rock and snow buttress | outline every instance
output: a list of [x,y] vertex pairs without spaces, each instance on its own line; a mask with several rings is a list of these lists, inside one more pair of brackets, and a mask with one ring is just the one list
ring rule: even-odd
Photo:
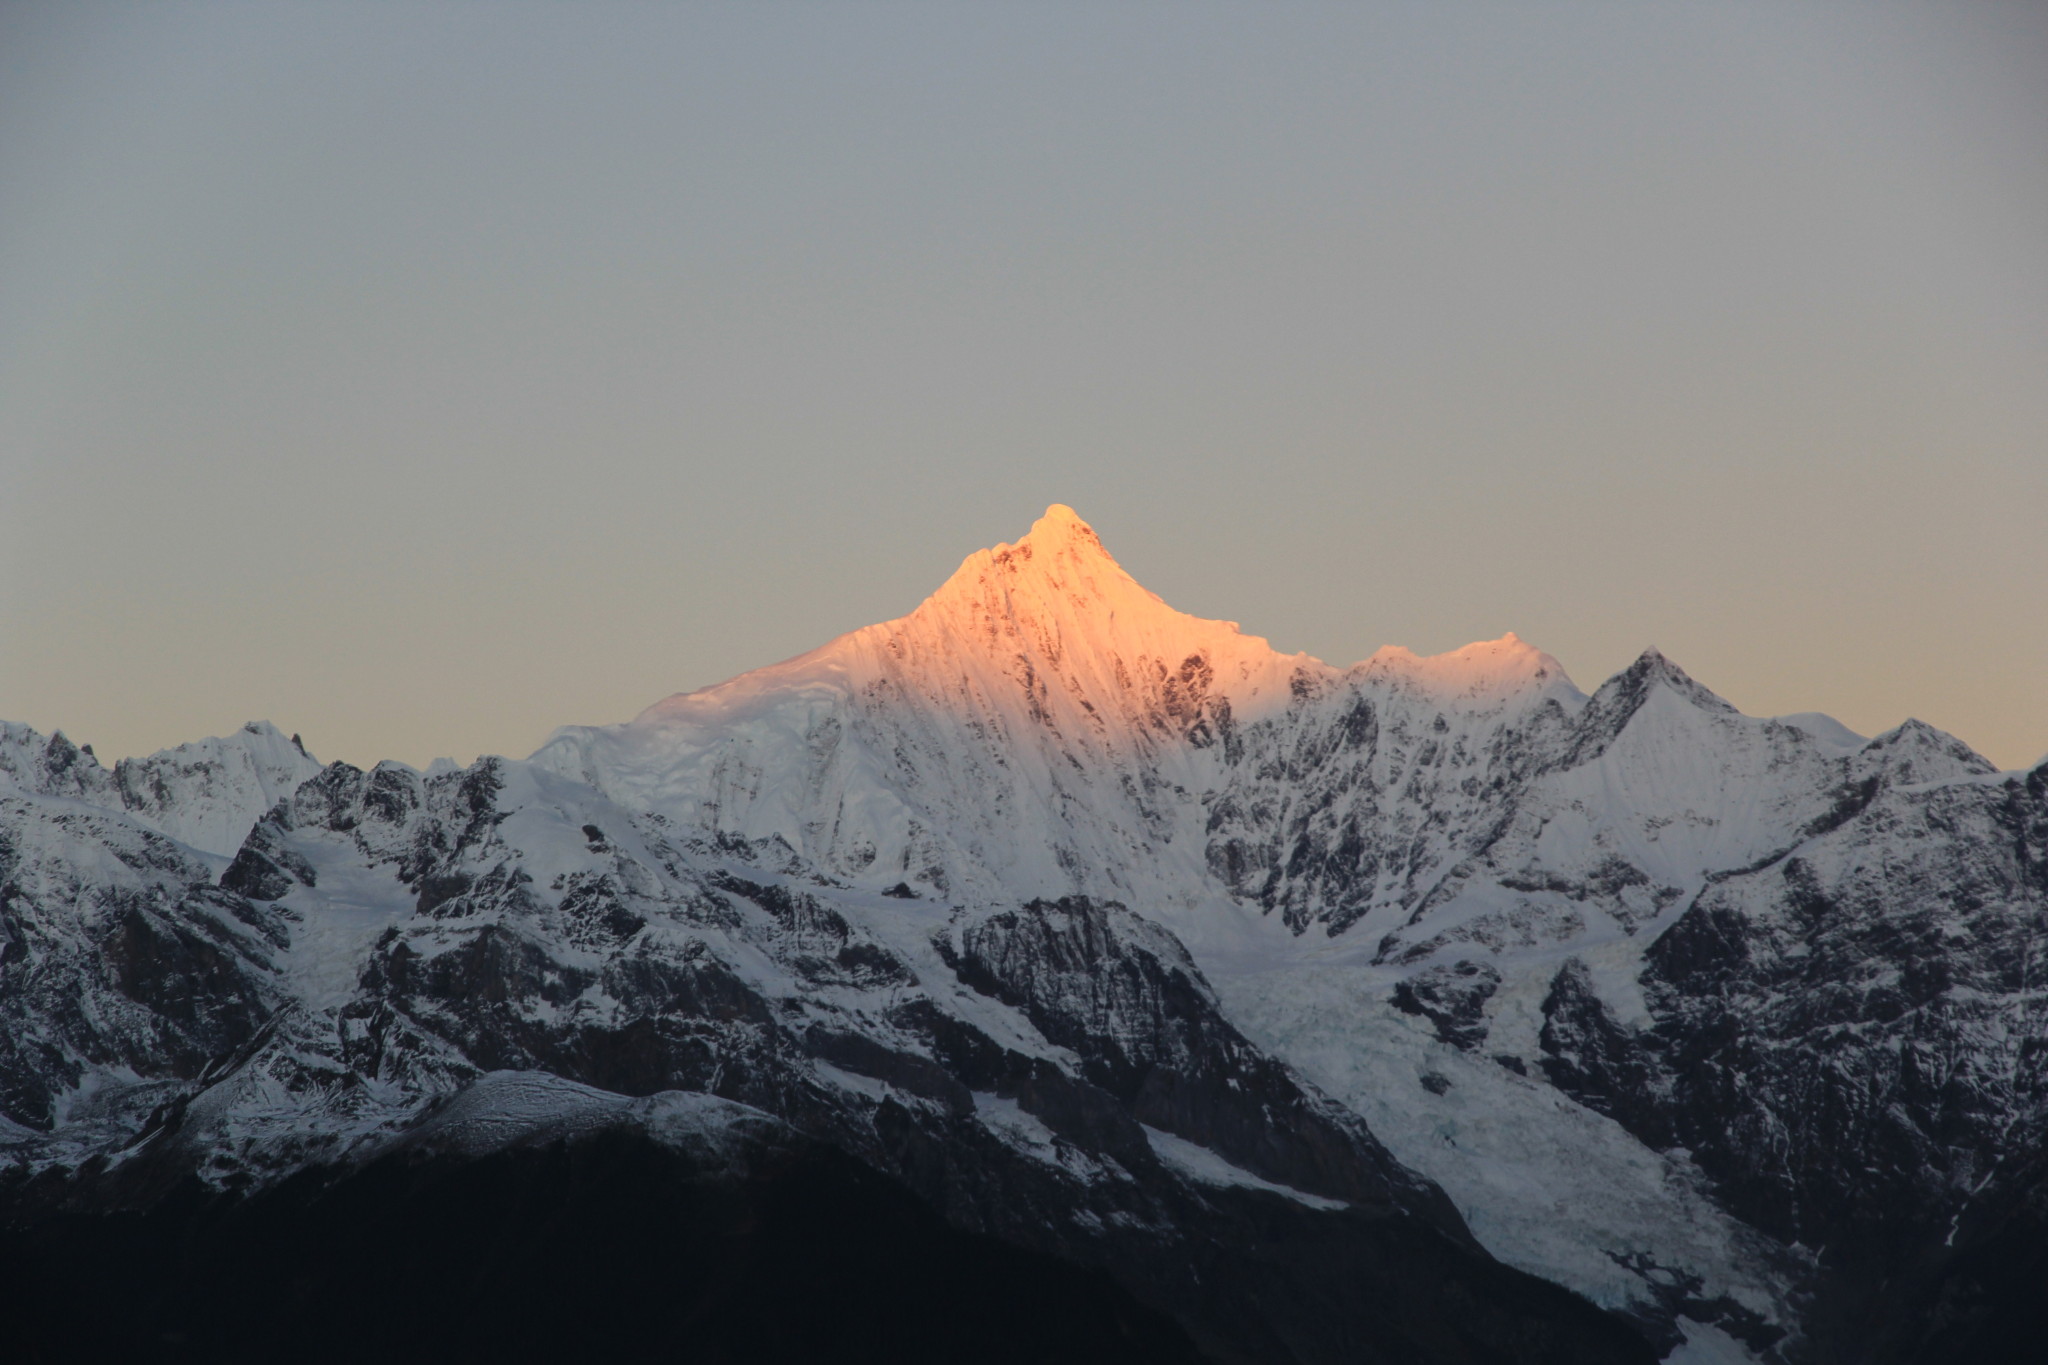
[[[8,1265],[51,1285],[97,1259],[135,1308],[97,1326],[96,1349],[257,1354],[348,1298],[401,1292],[376,1229],[407,1227],[405,1261],[464,1285],[333,1357],[574,1334],[559,1302],[523,1338],[503,1315],[542,1301],[531,1268],[555,1266],[631,1346],[708,1360],[815,1357],[812,1327],[743,1332],[766,1295],[859,1358],[957,1359],[977,1328],[1013,1359],[1815,1361],[1997,1359],[2048,1302],[2041,947],[2048,904],[2048,768],[2002,774],[1953,738],[1913,722],[1869,741],[1822,717],[1746,718],[1653,651],[1587,697],[1552,658],[1511,636],[1430,659],[1392,648],[1345,670],[1174,611],[1131,580],[1072,511],[1053,507],[1022,541],[977,554],[912,614],[602,728],[566,728],[527,761],[325,768],[267,724],[108,769],[62,736],[0,730],[0,1127]],[[261,1314],[195,1289],[228,1264],[263,1291]],[[47,1356],[74,1320],[53,1288],[28,1333]],[[486,1219],[517,1257],[421,1228]],[[1032,1296],[1078,1305],[1053,1325]]]

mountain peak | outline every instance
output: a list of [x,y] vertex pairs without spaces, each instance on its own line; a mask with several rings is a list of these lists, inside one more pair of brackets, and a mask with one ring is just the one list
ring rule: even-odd
[[1691,677],[1685,670],[1654,646],[1644,649],[1633,663],[1613,680],[1633,689],[1645,688],[1653,684],[1661,684],[1676,690],[1697,704],[1712,709],[1732,712],[1736,709]]
[[[1658,690],[1669,691],[1703,712],[1739,716],[1737,709],[1694,679],[1655,647],[1646,648],[1627,668],[1602,684],[1592,696],[1589,715],[1600,719],[1588,733],[1607,737],[1618,733]],[[1591,753],[1607,741],[1602,737],[1586,752]]]
[[921,615],[937,604],[978,603],[981,610],[1012,611],[1016,593],[1039,599],[1041,608],[1060,601],[1070,609],[1092,604],[1114,610],[1171,610],[1134,580],[1108,552],[1093,529],[1069,506],[1053,503],[1018,542],[1000,544],[967,556],[954,574],[920,610]]
[[1404,679],[1448,696],[1483,698],[1550,689],[1572,698],[1579,695],[1559,661],[1510,631],[1498,639],[1475,642],[1442,654],[1421,657],[1402,646],[1385,646],[1351,669],[1354,674]]
[[1044,513],[1033,525],[1023,540],[1031,542],[1065,541],[1081,537],[1100,545],[1093,529],[1069,505],[1056,503],[1049,506]]
[[1024,709],[1035,715],[1075,708],[1062,722],[1074,731],[1097,728],[1093,716],[1125,709],[1121,698],[1142,663],[1151,685],[1162,685],[1166,672],[1200,665],[1215,672],[1214,688],[1241,703],[1257,692],[1285,696],[1285,678],[1295,666],[1320,665],[1304,656],[1278,656],[1264,639],[1243,635],[1237,624],[1183,615],[1135,580],[1108,552],[1095,532],[1070,506],[1055,503],[1020,538],[968,554],[949,578],[908,615],[851,632],[807,653],[696,691],[666,698],[641,713],[642,722],[724,724],[774,702],[781,690],[815,684],[864,686],[883,674],[918,673],[921,689],[934,696],[970,684],[978,697],[1021,687],[1036,694],[1058,679],[1057,700],[1037,695]]
[[[981,553],[1014,574],[1030,568],[1052,572],[1064,561],[1069,567],[1110,568],[1119,577],[1128,577],[1107,550],[1092,527],[1067,505],[1053,503],[1015,544],[1001,544]],[[968,557],[967,564],[973,564],[980,555]]]
[[[1022,538],[968,555],[950,578],[908,617],[870,629],[894,641],[891,657],[902,659],[916,653],[950,673],[968,656],[978,656],[1007,675],[1020,669],[1035,680],[1056,679],[1061,706],[1079,707],[1074,725],[1096,725],[1079,713],[1104,714],[1125,708],[1129,689],[1150,687],[1169,672],[1189,667],[1214,670],[1214,686],[1246,703],[1254,692],[1285,696],[1283,676],[1307,657],[1279,656],[1264,639],[1243,635],[1235,622],[1208,620],[1179,612],[1132,577],[1109,553],[1093,529],[1065,504],[1053,504]],[[1153,683],[1132,681],[1144,671]]]

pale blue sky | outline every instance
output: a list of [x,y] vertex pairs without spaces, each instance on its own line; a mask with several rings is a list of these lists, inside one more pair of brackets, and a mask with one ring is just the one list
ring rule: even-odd
[[327,758],[527,753],[558,723],[603,721],[910,609],[972,549],[1020,535],[1049,501],[1074,504],[1136,577],[1176,605],[1343,663],[1395,642],[1429,653],[1512,630],[1556,654],[1588,690],[1651,643],[1752,714],[1822,709],[1869,733],[1915,714],[2016,765],[2048,749],[2048,8],[2020,4],[614,5],[610,4],[0,4],[0,716],[64,730],[111,758],[271,717]]

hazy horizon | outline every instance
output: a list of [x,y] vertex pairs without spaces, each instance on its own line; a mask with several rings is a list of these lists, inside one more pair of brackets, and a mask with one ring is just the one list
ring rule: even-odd
[[910,610],[974,550],[1020,537],[1049,502],[1074,505],[1132,576],[1175,607],[1342,665],[1393,644],[1431,655],[1511,631],[1556,656],[1587,692],[1652,645],[1750,715],[1825,712],[1867,735],[1918,717],[2013,768],[2048,754],[2048,65],[2048,10],[1992,4],[1612,5],[472,5],[18,4],[0,7],[0,717],[63,732],[109,761],[269,719],[330,761],[529,753],[559,724],[603,723]]

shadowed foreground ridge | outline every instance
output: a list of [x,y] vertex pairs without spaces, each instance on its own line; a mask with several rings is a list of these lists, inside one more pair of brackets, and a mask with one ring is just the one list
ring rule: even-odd
[[290,1360],[627,1358],[703,1361],[1110,1361],[1187,1365],[1204,1360],[1169,1318],[1138,1303],[1105,1275],[952,1228],[903,1188],[831,1148],[813,1144],[774,1153],[737,1180],[624,1128],[581,1139],[466,1158],[389,1156],[352,1171],[308,1170],[248,1198],[219,1195],[187,1181],[144,1213],[69,1214],[4,1238],[0,1270],[19,1295],[9,1338],[24,1359]]

